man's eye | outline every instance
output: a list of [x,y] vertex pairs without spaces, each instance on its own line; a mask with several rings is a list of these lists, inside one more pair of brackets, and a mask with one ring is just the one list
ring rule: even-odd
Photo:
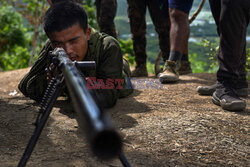
[[53,43],[53,46],[56,47],[62,47],[64,45],[61,43]]
[[74,44],[78,42],[78,39],[76,39],[69,42],[72,44]]

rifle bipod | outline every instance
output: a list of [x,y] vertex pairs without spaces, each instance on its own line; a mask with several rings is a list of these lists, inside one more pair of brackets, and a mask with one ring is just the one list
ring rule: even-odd
[[[62,87],[62,80],[60,81],[59,79],[55,78],[53,78],[49,84],[45,92],[44,96],[40,105],[40,109],[39,110],[38,115],[34,124],[36,127],[33,134],[30,139],[28,144],[22,157],[20,161],[19,162],[18,167],[25,167],[27,162],[33,151],[37,141],[45,125],[53,107],[53,105],[57,98],[59,94]],[[121,153],[118,158],[124,167],[132,167],[123,153]]]
[[[36,121],[34,124],[36,127],[33,134],[30,139],[28,144],[22,157],[20,161],[19,162],[18,167],[24,167],[26,164],[34,148],[39,137],[50,114],[53,107],[53,105],[57,98],[59,94],[62,87],[62,78],[58,78],[54,77],[55,78],[52,78],[45,92],[42,100],[40,106],[39,113],[37,117]],[[60,77],[59,74],[58,77]]]
[[126,157],[122,152],[119,156],[119,159],[124,167],[131,167],[131,166]]

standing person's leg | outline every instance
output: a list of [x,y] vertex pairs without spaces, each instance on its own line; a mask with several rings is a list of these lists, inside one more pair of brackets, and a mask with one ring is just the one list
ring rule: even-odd
[[215,22],[217,27],[217,32],[220,37],[219,23],[220,21],[221,11],[221,0],[209,0],[210,8]]
[[168,8],[168,1],[166,0],[155,0],[153,1],[148,1],[148,7],[151,18],[155,27],[155,29],[159,36],[159,43],[160,49],[162,53],[162,57],[164,62],[169,59],[170,45],[170,35],[169,37],[170,29],[170,22]]
[[[209,0],[210,8],[214,19],[217,26],[217,32],[220,37],[220,32],[219,28],[221,11],[221,0]],[[218,85],[217,81],[215,84],[208,86],[198,86],[197,88],[197,92],[201,95],[212,95],[216,89],[216,88]],[[248,92],[247,87],[238,87],[240,88],[235,88],[235,91],[237,95],[241,97],[245,97],[248,96]],[[243,53],[244,56],[246,54],[244,53]],[[245,48],[244,51],[245,52]]]
[[[186,24],[188,19],[189,18],[186,18],[185,19],[185,23],[186,25],[183,25],[183,29],[181,26],[179,33],[180,32],[186,27],[187,32],[185,32],[184,36],[183,34],[183,38],[182,51],[181,52],[182,56],[180,62],[180,69],[179,67],[178,72],[181,76],[183,74],[187,74],[192,73],[191,65],[189,61],[188,54],[188,41],[190,33],[190,26],[188,21],[188,24]],[[177,17],[177,19],[173,17],[174,20],[179,20]],[[177,46],[177,43],[172,44],[174,45]],[[184,20],[182,21],[180,19],[180,23],[183,22]],[[175,27],[175,26],[176,25],[172,26]],[[174,34],[172,31],[171,34],[173,33]],[[174,13],[173,11],[172,13]],[[177,31],[176,33],[178,33]],[[171,12],[171,9],[170,10]],[[186,14],[185,16],[186,17]],[[188,17],[188,14],[187,16]],[[176,40],[175,41],[176,43]],[[181,44],[180,45],[181,47]]]
[[[188,40],[190,28],[189,29],[188,14],[180,10],[176,9],[171,9],[170,7],[170,12],[171,28],[170,32],[171,46],[171,55],[170,60],[175,61],[182,59],[180,54],[184,53],[183,52],[183,49],[185,45],[185,42]],[[176,52],[179,52],[179,54],[174,53]]]
[[185,43],[188,42],[189,32],[190,31],[188,18],[189,12],[192,6],[193,0],[186,0],[185,2],[178,0],[168,0],[169,4],[170,19],[171,23],[170,36],[170,50],[171,50],[169,58],[166,62],[164,66],[164,72],[159,74],[159,78],[162,83],[169,82],[175,82],[179,80],[179,76],[178,71],[180,65],[180,61],[185,47]]
[[115,38],[117,38],[116,27],[115,29],[114,19],[116,15],[117,8],[117,4],[116,0],[96,0],[95,5],[96,5],[97,19],[98,24],[100,28],[100,31],[112,36]]
[[221,12],[219,25],[220,37],[220,50],[218,58],[219,68],[217,75],[218,86],[213,94],[212,99],[215,104],[221,105],[223,109],[232,110],[244,110],[246,106],[245,101],[240,99],[238,95],[235,92],[236,88],[247,88],[245,65],[246,65],[246,55],[245,51],[246,41],[246,33],[249,20],[250,5],[250,1],[242,0],[237,1],[231,0],[222,0],[221,7]]
[[[209,0],[209,3],[211,11],[217,27],[217,32],[219,36],[220,34],[219,28],[219,24],[221,9],[221,0]],[[209,86],[198,86],[197,88],[197,92],[201,95],[209,95],[209,96],[213,94],[216,89],[217,85],[217,83],[214,84]]]
[[130,30],[132,34],[133,45],[134,49],[136,65],[136,69],[132,72],[132,77],[146,76],[148,75],[146,67],[146,61],[147,57],[146,52],[146,36],[145,38],[146,32],[146,17],[145,19],[146,11],[146,1],[138,0],[127,0],[128,4],[128,16],[130,20]]
[[184,45],[184,48],[180,64],[180,69],[178,71],[180,75],[182,75],[192,73],[191,64],[189,60],[188,53],[188,39]]

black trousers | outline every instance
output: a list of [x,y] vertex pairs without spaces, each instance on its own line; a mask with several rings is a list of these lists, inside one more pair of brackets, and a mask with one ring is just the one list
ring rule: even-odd
[[218,57],[219,69],[217,72],[217,80],[222,83],[227,83],[231,84],[235,88],[243,88],[247,87],[245,64],[246,66],[246,42],[247,28],[249,21],[250,4],[250,0],[209,0],[211,10],[217,26],[217,30],[220,37],[220,48]]

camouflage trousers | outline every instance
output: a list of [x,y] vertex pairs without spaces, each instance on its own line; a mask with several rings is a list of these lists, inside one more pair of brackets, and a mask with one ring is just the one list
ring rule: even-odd
[[130,30],[132,34],[133,44],[135,55],[135,60],[138,67],[142,64],[146,63],[147,56],[146,53],[146,19],[146,9],[148,8],[151,18],[159,37],[159,45],[162,52],[164,62],[168,59],[169,55],[170,47],[170,37],[169,39],[170,23],[168,9],[168,0],[127,0],[128,6],[128,14],[130,21]]
[[97,21],[100,28],[100,32],[103,32],[114,37],[115,38],[117,38],[116,30],[114,22],[114,19],[116,15],[117,8],[117,4],[116,0],[97,0],[95,1],[96,9]]

